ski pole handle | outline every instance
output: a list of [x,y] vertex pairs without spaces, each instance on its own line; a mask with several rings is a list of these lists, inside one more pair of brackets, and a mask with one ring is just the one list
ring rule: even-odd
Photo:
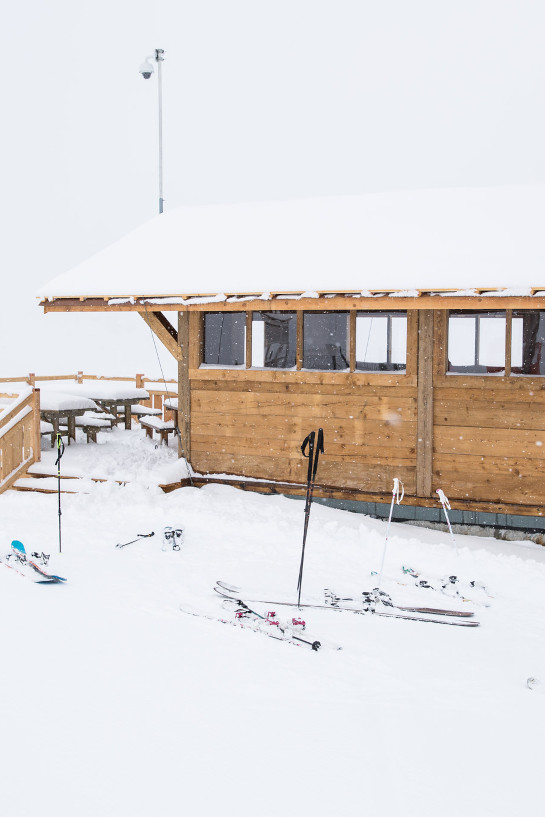
[[[305,438],[301,445],[301,449],[302,455],[306,458],[311,458],[312,453],[314,449],[315,432],[311,431]],[[308,447],[309,454],[305,453]]]
[[404,495],[404,485],[399,478],[394,478],[394,484],[392,493],[393,497],[398,505],[402,502]]
[[438,494],[441,504],[449,510],[451,510],[451,507],[448,499],[442,489],[437,489],[436,493]]
[[324,438],[323,429],[319,427],[317,438],[313,467],[312,472],[312,482],[314,482],[316,475],[318,464],[319,453],[324,453]]

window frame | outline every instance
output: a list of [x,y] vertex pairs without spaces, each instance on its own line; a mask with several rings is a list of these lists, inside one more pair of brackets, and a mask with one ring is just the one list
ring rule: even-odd
[[[297,335],[298,331],[297,310],[278,309],[280,310],[252,310],[247,312],[247,325],[251,323],[249,348],[250,352],[249,357],[247,354],[247,359],[250,365],[246,368],[269,371],[285,371],[296,370],[297,366]],[[275,366],[267,365],[265,358],[263,366],[258,366],[253,364],[254,352],[254,334],[253,327],[255,315],[270,315],[275,314],[288,316],[292,316],[295,323],[295,347],[293,348],[294,360],[293,366]],[[291,354],[291,350],[288,341],[287,352]],[[288,329],[288,338],[289,336],[289,327]]]
[[[356,310],[354,324],[354,367],[353,371],[356,373],[385,374],[406,374],[409,350],[409,321],[408,310]],[[382,369],[360,368],[356,367],[358,363],[356,351],[357,335],[357,317],[383,318],[387,318],[386,351],[386,361],[381,361],[377,364],[385,363],[386,367]],[[393,317],[404,318],[406,323],[405,342],[405,359],[404,364],[400,364],[392,363],[392,321]]]
[[[202,313],[202,338],[200,358],[200,368],[224,369],[237,371],[247,368],[248,346],[248,313],[244,310],[229,311],[223,310],[211,310]],[[206,317],[212,315],[221,315],[223,319],[226,316],[243,316],[244,328],[244,339],[242,343],[244,352],[244,360],[240,363],[230,363],[224,364],[219,362],[215,363],[210,363],[206,362]],[[218,357],[221,357],[221,331],[220,338]]]
[[[301,344],[301,370],[307,372],[325,372],[330,373],[334,372],[343,373],[351,373],[351,329],[350,310],[302,310],[302,314],[301,329],[302,333]],[[305,349],[305,340],[304,321],[306,316],[317,316],[320,315],[327,315],[346,316],[346,340],[344,352],[340,351],[340,355],[346,364],[345,368],[323,368],[305,367],[304,363]]]
[[[545,373],[527,373],[513,370],[513,368],[520,368],[512,365],[513,318],[523,317],[524,313],[545,313],[543,309],[508,309],[502,310],[494,309],[490,310],[465,308],[458,310],[447,310],[444,341],[444,361],[441,365],[441,370],[437,369],[437,375],[451,377],[461,376],[480,377],[489,377],[524,378],[528,379],[535,378],[541,379],[545,377]],[[452,314],[465,315],[469,317],[479,314],[495,314],[504,315],[506,321],[505,344],[505,367],[503,372],[462,372],[449,369],[449,351],[448,347],[449,325],[449,319]]]

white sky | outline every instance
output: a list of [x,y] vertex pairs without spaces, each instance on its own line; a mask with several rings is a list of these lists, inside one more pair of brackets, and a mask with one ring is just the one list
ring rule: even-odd
[[[157,47],[164,47],[164,134],[165,208],[187,203],[235,201],[429,187],[545,182],[544,48],[545,5],[527,0],[465,0],[451,5],[433,0],[328,0],[201,0],[197,3],[180,0],[98,0],[87,6],[64,0],[22,2],[4,7],[0,42],[4,75],[2,86],[3,125],[0,133],[2,232],[0,259],[4,297],[0,333],[2,374],[58,373],[81,369],[96,373],[159,372],[149,331],[138,316],[42,315],[33,297],[39,285],[90,256],[152,216],[157,209],[157,77],[144,82],[137,71],[142,59]],[[175,372],[168,353],[159,345],[164,367]]]

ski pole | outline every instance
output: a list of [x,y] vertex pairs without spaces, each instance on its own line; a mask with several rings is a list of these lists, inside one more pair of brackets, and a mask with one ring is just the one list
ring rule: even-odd
[[144,538],[149,538],[155,535],[153,531],[147,534],[138,534],[136,539],[131,540],[128,542],[120,544],[120,543],[116,544],[115,547],[118,548],[122,548],[126,546],[135,542],[139,541]]
[[[386,532],[381,566],[378,581],[377,590],[380,590],[388,542],[390,526],[392,518],[394,505],[396,503],[399,505],[403,499],[404,495],[404,487],[402,482],[398,478],[394,478],[394,483],[392,493],[392,498],[390,508],[387,528]],[[400,485],[401,487],[401,495],[400,492]]]
[[450,535],[455,548],[456,554],[458,557],[458,549],[455,537],[454,536],[451,525],[447,510],[452,510],[448,499],[442,489],[437,489],[436,493],[438,494],[444,513],[447,523]]
[[[316,433],[313,431],[306,437],[301,446],[301,451],[304,457],[309,459],[307,475],[307,490],[305,508],[305,515],[303,539],[301,561],[297,587],[298,593],[298,607],[300,603],[305,551],[312,497],[318,464],[319,454],[324,452],[324,440],[323,429],[319,428],[316,441]],[[308,454],[305,453],[308,446]]]
[[60,488],[61,472],[61,459],[64,453],[65,447],[62,438],[61,433],[57,432],[56,438],[57,456],[55,464],[57,467],[58,491],[58,516],[59,538],[59,553],[62,552],[61,529],[61,517],[62,513],[61,508],[61,492]]

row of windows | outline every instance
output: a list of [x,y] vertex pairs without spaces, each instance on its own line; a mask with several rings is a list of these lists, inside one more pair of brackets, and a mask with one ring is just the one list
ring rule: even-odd
[[[358,312],[356,316],[356,369],[367,371],[404,371],[406,366],[407,313],[370,313]],[[349,312],[313,312],[303,314],[302,368],[312,370],[349,370]],[[296,368],[297,318],[295,312],[253,312],[251,331],[251,366],[281,369]],[[246,314],[240,312],[204,313],[204,363],[209,365],[246,366]]]
[[[545,342],[545,311],[474,312],[458,311],[449,313],[447,371],[455,373],[491,374],[545,375],[545,356],[541,355]],[[407,346],[407,312],[356,312],[355,323],[355,371],[404,372],[406,368]],[[310,370],[349,370],[350,312],[308,312],[303,314],[302,341],[302,368]],[[257,368],[292,369],[296,367],[297,345],[297,317],[296,312],[251,312],[251,366]],[[246,366],[246,341],[247,321],[245,312],[212,312],[204,314],[204,364],[215,366]]]

